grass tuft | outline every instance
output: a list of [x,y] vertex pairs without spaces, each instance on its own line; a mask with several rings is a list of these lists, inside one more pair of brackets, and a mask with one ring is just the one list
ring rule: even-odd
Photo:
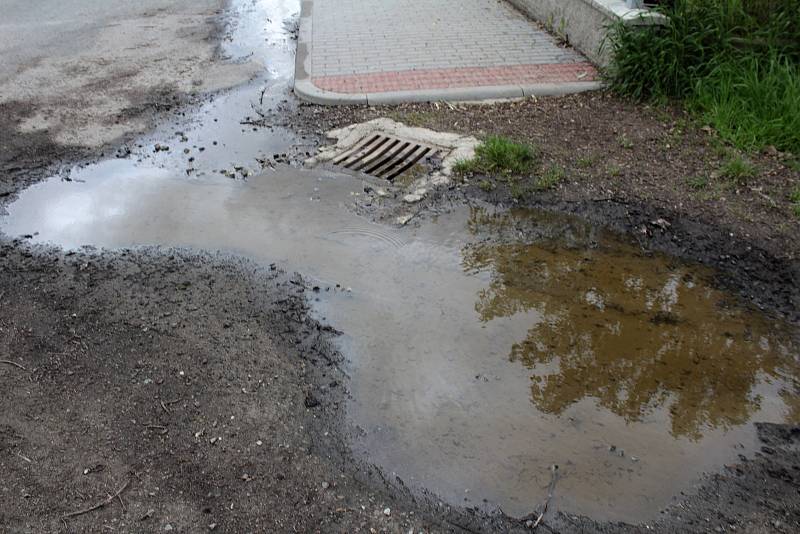
[[720,169],[719,173],[721,177],[726,178],[737,185],[744,185],[749,180],[756,176],[757,168],[747,160],[740,156],[734,156],[727,160]]
[[687,185],[691,188],[698,191],[704,189],[708,186],[709,182],[708,178],[704,176],[694,176],[686,179]]
[[453,170],[459,174],[499,174],[507,176],[520,176],[530,173],[538,160],[538,156],[534,148],[529,145],[515,142],[507,138],[499,136],[490,136],[476,148],[475,157],[470,160],[461,160],[455,164]]
[[800,187],[796,187],[790,194],[789,199],[792,204],[792,211],[796,218],[800,218]]
[[547,167],[541,176],[537,180],[534,187],[538,190],[546,190],[554,188],[556,186],[566,178],[566,173],[564,169],[557,165],[554,164]]

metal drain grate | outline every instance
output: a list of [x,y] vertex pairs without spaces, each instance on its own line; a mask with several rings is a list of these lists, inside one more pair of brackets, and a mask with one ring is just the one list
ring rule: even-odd
[[421,161],[432,158],[441,150],[435,147],[380,134],[374,134],[357,143],[356,146],[333,159],[334,165],[361,172],[391,181],[408,170]]

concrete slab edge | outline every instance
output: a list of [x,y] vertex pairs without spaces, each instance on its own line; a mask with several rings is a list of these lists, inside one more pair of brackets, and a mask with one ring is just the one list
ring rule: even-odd
[[511,85],[419,90],[372,93],[340,93],[323,90],[313,84],[307,62],[311,61],[313,26],[313,0],[302,0],[301,7],[295,67],[294,92],[300,99],[319,105],[387,105],[414,102],[450,101],[457,102],[515,99],[531,96],[550,96],[563,95],[600,89],[604,86],[601,82],[581,82],[538,84],[523,87]]

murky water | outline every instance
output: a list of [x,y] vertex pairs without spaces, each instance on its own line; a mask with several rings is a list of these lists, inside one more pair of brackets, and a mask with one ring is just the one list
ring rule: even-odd
[[[496,212],[487,207],[462,207],[413,229],[390,229],[356,216],[348,207],[363,187],[360,181],[346,175],[284,168],[235,181],[213,172],[214,167],[290,140],[273,131],[241,132],[238,104],[226,109],[219,98],[214,105],[217,122],[207,119],[184,132],[189,148],[217,136],[219,143],[194,162],[198,170],[187,177],[181,155],[158,153],[156,159],[114,159],[72,171],[70,183],[57,176],[24,192],[0,222],[0,230],[7,235],[35,234],[35,241],[72,248],[87,245],[111,248],[156,244],[232,252],[296,270],[335,290],[318,293],[314,313],[345,333],[340,342],[350,362],[353,398],[348,415],[363,431],[354,444],[356,450],[413,486],[429,488],[451,502],[501,508],[516,516],[529,513],[544,499],[553,463],[561,473],[552,507],[604,519],[647,520],[706,471],[713,471],[756,448],[753,421],[797,421],[796,387],[798,348],[785,328],[739,306],[734,298],[708,285],[708,272],[658,255],[649,256],[619,238],[571,218],[532,212]],[[260,9],[281,6],[280,16],[289,16],[296,2],[242,2],[237,8]],[[279,16],[271,15],[276,32],[286,32]],[[248,97],[234,91],[227,102],[246,102]]]

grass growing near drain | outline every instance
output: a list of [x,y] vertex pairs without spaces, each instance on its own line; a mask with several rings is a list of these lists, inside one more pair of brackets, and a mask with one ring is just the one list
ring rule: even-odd
[[738,185],[742,185],[746,184],[748,180],[755,177],[757,170],[755,166],[741,156],[734,156],[727,160],[720,169],[719,173],[721,177],[726,178]]
[[686,182],[689,187],[695,190],[701,190],[707,187],[709,182],[707,177],[703,176],[695,176],[687,178]]
[[796,0],[675,0],[673,7],[663,7],[668,17],[666,25],[648,29],[620,24],[614,27],[610,40],[615,60],[606,75],[614,91],[638,99],[680,99],[699,117],[714,127],[721,137],[743,150],[757,150],[771,144],[781,150],[800,153],[800,3]]
[[557,185],[565,179],[566,173],[564,169],[557,165],[550,165],[545,170],[541,176],[537,180],[535,186],[536,190],[546,190],[551,189]]
[[530,172],[537,162],[538,156],[534,148],[529,145],[515,142],[507,138],[499,136],[490,136],[475,149],[475,158],[468,160],[461,160],[455,164],[453,170],[458,174],[500,174],[506,176],[519,176]]
[[792,202],[792,206],[793,212],[796,217],[800,218],[800,187],[794,189],[790,196],[790,201]]

